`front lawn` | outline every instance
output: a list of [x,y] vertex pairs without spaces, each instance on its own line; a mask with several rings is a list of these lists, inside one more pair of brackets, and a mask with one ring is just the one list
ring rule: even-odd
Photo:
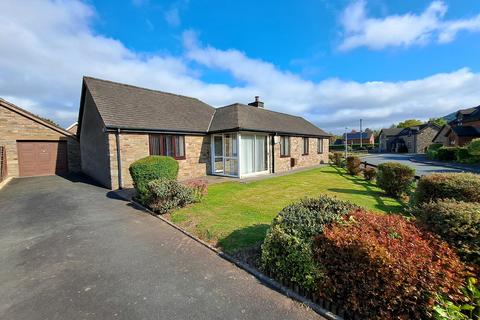
[[350,201],[354,203],[377,212],[402,212],[403,208],[402,204],[396,200],[383,195],[381,190],[361,177],[353,177],[345,173],[344,169],[328,166],[286,175],[247,183],[233,182],[220,183],[209,186],[208,194],[202,202],[173,212],[170,217],[173,222],[210,243],[216,245],[226,252],[230,252],[253,245],[262,241],[272,220],[281,209],[291,203],[306,196],[313,197],[323,194],[333,195],[341,199]]

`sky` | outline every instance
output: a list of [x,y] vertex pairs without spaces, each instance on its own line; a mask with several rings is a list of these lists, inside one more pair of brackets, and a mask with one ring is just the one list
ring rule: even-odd
[[258,94],[268,109],[302,116],[327,131],[338,134],[345,130],[358,129],[359,119],[363,119],[364,128],[378,129],[411,118],[425,120],[446,115],[459,109],[480,105],[480,1],[464,0],[447,1],[325,0],[278,1],[182,0],[166,1],[140,0],[0,0],[0,97],[41,116],[50,118],[65,127],[77,120],[83,75],[90,76],[196,97],[217,108],[234,102],[249,103]]

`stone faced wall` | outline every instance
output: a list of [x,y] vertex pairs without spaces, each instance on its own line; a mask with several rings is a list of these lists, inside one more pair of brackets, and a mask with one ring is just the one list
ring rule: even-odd
[[[185,136],[185,145],[186,159],[182,160],[176,160],[179,164],[179,169],[178,180],[187,180],[189,179],[203,177],[210,172],[210,149],[209,138],[205,136]],[[120,133],[120,140],[122,164],[122,171],[123,187],[132,187],[133,183],[129,171],[129,166],[136,160],[149,156],[149,134]],[[111,189],[118,189],[118,171],[117,156],[116,137],[114,133],[108,134],[109,146]]]
[[439,131],[439,129],[432,127],[429,126],[423,130],[418,134],[417,133],[416,144],[416,148],[415,152],[418,153],[425,153],[427,148],[433,143],[433,139],[437,134]]
[[19,174],[18,155],[17,146],[17,140],[42,140],[57,141],[62,140],[67,141],[68,157],[68,166],[70,171],[75,172],[80,171],[80,157],[79,144],[77,140],[50,128],[19,113],[18,113],[0,105],[0,145],[6,146],[8,177],[17,177]]
[[[317,165],[323,163],[328,163],[329,143],[328,137],[323,139],[323,153],[317,154],[317,138],[309,138],[309,155],[302,155],[302,148],[303,142],[302,137],[290,137],[290,157],[280,157],[280,143],[275,144],[274,150],[275,164],[275,172],[283,172],[295,169]],[[290,162],[291,157],[297,159],[297,163],[295,167],[291,167]]]

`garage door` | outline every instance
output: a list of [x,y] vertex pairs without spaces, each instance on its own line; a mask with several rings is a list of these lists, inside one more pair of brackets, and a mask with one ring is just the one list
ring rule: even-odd
[[47,175],[64,174],[68,172],[67,155],[67,145],[65,141],[18,141],[17,144],[18,151],[19,173],[20,176],[36,176]]

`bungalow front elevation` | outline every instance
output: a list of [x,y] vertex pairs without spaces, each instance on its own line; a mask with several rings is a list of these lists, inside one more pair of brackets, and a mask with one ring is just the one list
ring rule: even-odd
[[203,177],[208,174],[242,178],[257,175],[281,172],[328,162],[329,139],[330,135],[303,118],[264,109],[263,103],[256,97],[255,101],[247,105],[238,103],[218,108],[212,107],[197,99],[88,77],[84,77],[83,82],[77,134],[79,138],[82,160],[82,171],[107,187],[113,189],[132,186],[132,182],[128,169],[131,163],[149,155],[164,155],[174,157],[179,163],[179,180]]

